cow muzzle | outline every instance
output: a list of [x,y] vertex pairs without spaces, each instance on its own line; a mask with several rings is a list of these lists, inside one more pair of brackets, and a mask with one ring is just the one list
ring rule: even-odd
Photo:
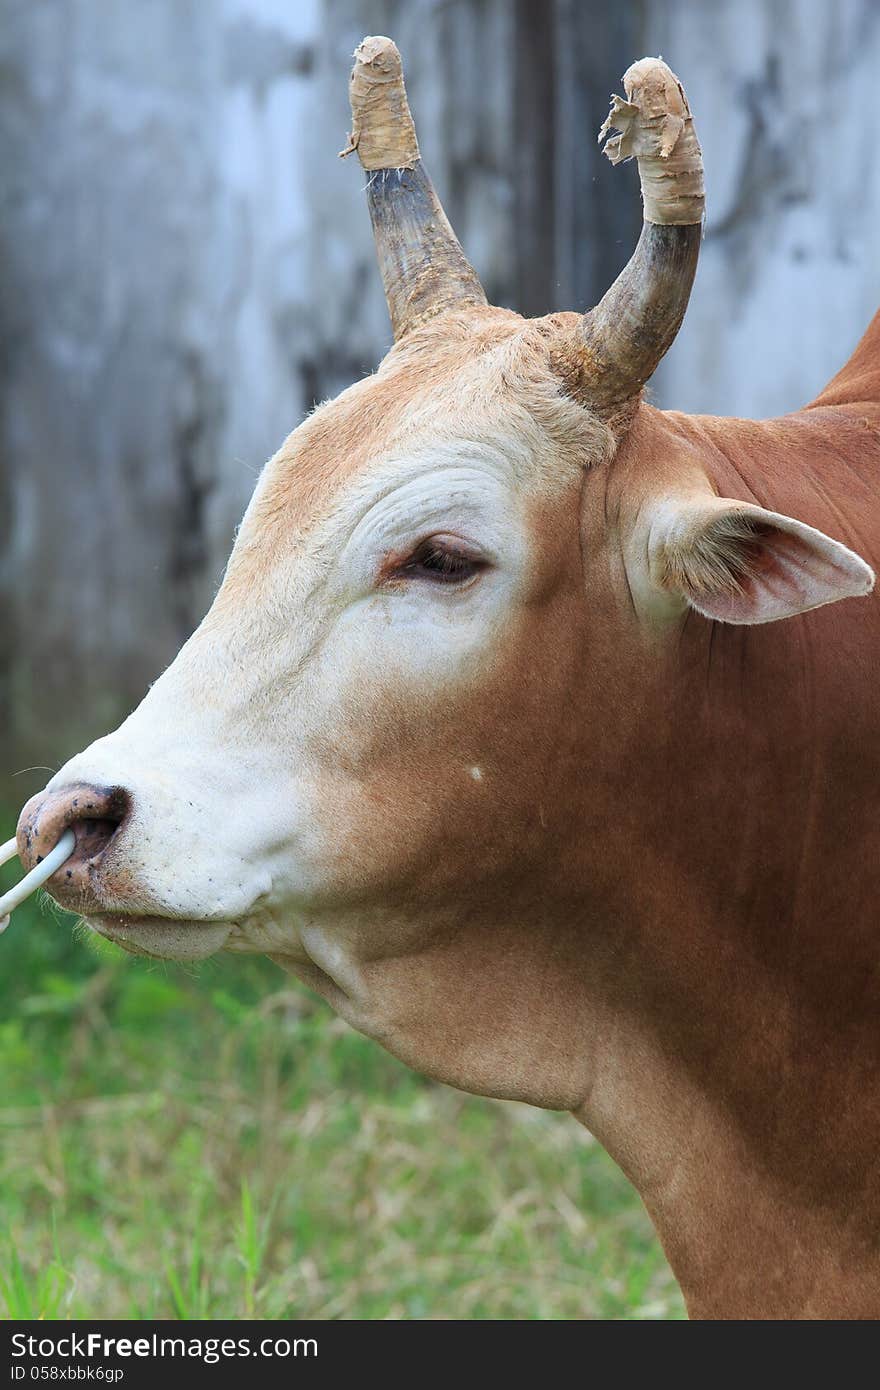
[[60,904],[82,913],[98,910],[99,905],[94,895],[93,878],[131,811],[131,795],[122,787],[105,788],[82,782],[37,794],[24,806],[19,819],[16,835],[20,860],[28,871],[40,863],[55,846],[66,830],[73,831],[75,843],[72,853],[46,883],[47,889]]

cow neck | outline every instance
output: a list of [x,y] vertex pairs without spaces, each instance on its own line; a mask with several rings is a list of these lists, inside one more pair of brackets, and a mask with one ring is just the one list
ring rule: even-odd
[[[877,969],[876,904],[880,899],[880,858],[867,842],[864,826],[880,825],[880,768],[861,705],[851,706],[852,735],[811,744],[810,712],[819,720],[842,691],[822,688],[819,670],[786,684],[782,667],[755,665],[755,693],[735,717],[723,697],[734,671],[748,683],[750,656],[739,647],[726,654],[718,634],[697,668],[706,681],[680,683],[642,812],[639,874],[615,913],[632,924],[601,1001],[608,1024],[599,1031],[590,1093],[579,1115],[606,1145],[642,1193],[694,1314],[709,1316],[877,1315],[880,1310],[878,1155],[880,1151],[880,976]],[[851,805],[861,805],[865,821],[850,822]]]
[[[719,1085],[700,1086],[691,1063],[675,1056],[642,1033],[629,1032],[626,1049],[616,1048],[612,1067],[600,1063],[586,1110],[577,1115],[611,1152],[639,1191],[683,1292],[691,1318],[874,1318],[880,1307],[880,1270],[877,1259],[876,1165],[851,1160],[846,1150],[834,1152],[831,1163],[822,1152],[833,1142],[833,1126],[816,1106],[808,1115],[802,1091],[780,1083],[772,1099],[758,1085],[731,1098]],[[813,1154],[807,1130],[815,1126],[819,1156]],[[737,1110],[754,1105],[754,1115],[744,1123]]]
[[[596,1056],[590,1093],[577,1114],[628,1172],[652,1215],[693,1316],[877,1316],[880,1311],[880,1186],[877,1172],[880,1149],[880,974],[877,969],[876,903],[880,900],[880,856],[873,827],[880,824],[880,755],[872,655],[880,644],[878,610],[851,602],[783,623],[748,629],[688,621],[666,672],[666,707],[657,712],[638,777],[640,874],[628,888],[631,930],[610,1026]],[[654,424],[698,444],[716,491],[799,517],[852,544],[876,563],[880,551],[880,519],[867,481],[879,463],[874,407],[821,404],[782,421],[754,422],[668,416]]]

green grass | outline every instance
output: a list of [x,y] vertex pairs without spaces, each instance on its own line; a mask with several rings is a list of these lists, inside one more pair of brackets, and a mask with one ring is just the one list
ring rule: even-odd
[[0,1311],[6,1318],[673,1318],[683,1316],[681,1299],[643,1209],[627,1182],[595,1142],[570,1119],[521,1106],[476,1100],[420,1078],[333,1017],[327,1007],[264,960],[220,957],[195,971],[136,960],[81,930],[49,904],[31,901],[16,913],[0,947]]

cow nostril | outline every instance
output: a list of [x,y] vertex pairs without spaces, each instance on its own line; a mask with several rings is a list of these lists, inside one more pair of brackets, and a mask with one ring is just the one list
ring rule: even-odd
[[19,855],[26,868],[32,869],[48,856],[68,828],[74,833],[74,847],[67,866],[71,871],[83,866],[105,852],[129,814],[132,800],[129,792],[121,787],[103,787],[82,783],[78,783],[38,794],[25,807],[20,816],[17,833]]
[[114,837],[124,817],[120,814],[118,818],[107,816],[96,818],[86,817],[72,821],[70,827],[73,831],[76,839],[75,858],[79,860],[94,859],[105,851]]

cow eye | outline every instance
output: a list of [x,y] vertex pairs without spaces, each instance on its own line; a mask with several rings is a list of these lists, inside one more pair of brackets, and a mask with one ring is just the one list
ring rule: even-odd
[[421,579],[446,585],[461,584],[473,578],[486,567],[486,562],[476,556],[452,538],[433,537],[423,541],[397,571],[398,578]]

